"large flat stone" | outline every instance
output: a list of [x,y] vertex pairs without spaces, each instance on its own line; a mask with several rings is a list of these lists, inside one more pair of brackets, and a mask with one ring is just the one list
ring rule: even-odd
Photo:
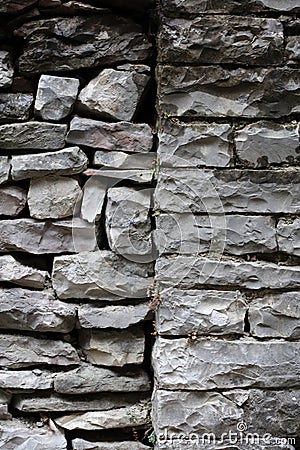
[[282,219],[278,221],[277,228],[277,238],[278,242],[279,250],[296,256],[300,256],[300,219],[298,218],[292,220],[286,220]]
[[140,152],[147,152],[151,150],[153,143],[153,138],[150,126],[146,124],[135,124],[128,122],[124,122],[110,123],[83,118],[76,116],[72,119],[67,137],[67,142],[79,145],[83,145],[96,148],[113,151]]
[[42,289],[44,287],[47,274],[47,272],[40,270],[34,268],[23,264],[10,255],[2,255],[0,258],[0,282],[7,282],[19,285],[21,286],[30,287],[38,289]]
[[183,67],[161,66],[157,68],[158,92],[158,107],[160,115],[167,114],[174,116],[195,117],[216,117],[277,118],[299,112],[299,71],[292,69],[270,68],[256,69],[246,69],[240,68],[232,70],[214,66],[200,67]]
[[168,63],[176,63],[181,60],[186,64],[216,64],[269,65],[280,65],[283,61],[283,27],[280,21],[274,19],[216,15],[208,15],[190,19],[169,19],[163,18],[158,36],[158,56],[159,62]]
[[67,131],[67,125],[41,122],[29,122],[25,123],[17,123],[2,125],[0,127],[0,148],[12,150],[28,150],[32,149],[43,150],[56,150],[60,149],[64,146],[65,138]]
[[27,198],[27,194],[26,190],[17,186],[9,186],[5,187],[0,187],[0,215],[11,216],[17,216],[24,208],[26,204]]
[[[0,87],[3,88],[7,88],[11,87],[13,80],[13,76],[14,70],[10,54],[6,51],[2,50],[1,52],[0,50]],[[2,4],[0,7],[1,8]]]
[[152,264],[138,264],[119,257],[112,252],[103,250],[95,252],[83,252],[77,255],[73,255],[58,257],[54,258],[53,277],[53,285],[57,295],[60,299],[73,298],[86,298],[94,300],[119,300],[123,298],[145,298],[147,295],[147,289],[152,280]]
[[30,115],[31,106],[33,102],[33,95],[29,94],[17,93],[2,93],[0,96],[0,122],[21,120],[25,120],[29,119]]
[[0,388],[3,389],[12,390],[15,392],[29,392],[39,390],[47,390],[53,388],[53,374],[49,372],[44,370],[35,369],[31,371],[29,370],[16,371],[18,370],[0,370]]
[[9,179],[10,170],[11,166],[9,158],[6,156],[0,156],[0,184],[6,183]]
[[72,441],[73,450],[142,450],[146,450],[150,448],[139,442],[129,441],[103,442],[91,442],[81,439],[77,438]]
[[[19,60],[20,72],[39,72],[76,70],[81,68],[112,64],[125,61],[141,61],[150,57],[152,53],[151,45],[141,27],[128,18],[124,18],[108,14],[101,15],[50,18],[31,22],[22,26],[16,33],[19,36],[23,36],[26,42],[24,50]],[[51,48],[49,52],[44,50]]]

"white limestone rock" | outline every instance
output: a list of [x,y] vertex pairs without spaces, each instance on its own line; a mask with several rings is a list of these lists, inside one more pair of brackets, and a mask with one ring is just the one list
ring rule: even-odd
[[18,215],[24,208],[26,204],[27,198],[27,194],[26,190],[17,186],[7,186],[3,187],[0,187],[0,215],[2,215],[14,217]]
[[94,223],[96,219],[100,219],[107,190],[107,183],[100,177],[91,177],[85,184],[82,190],[82,198],[80,210],[80,217],[89,223]]
[[53,388],[53,374],[49,372],[44,370],[35,369],[31,371],[29,370],[24,370],[20,371],[16,370],[0,370],[0,389],[7,389],[14,392],[29,392],[39,390],[47,390]]
[[26,287],[30,287],[38,289],[43,289],[46,280],[46,276],[48,275],[46,271],[39,270],[23,264],[10,255],[2,255],[0,258],[0,282],[8,282],[22,286]]
[[11,83],[12,85],[14,71],[12,62],[10,54],[6,51],[2,50],[0,52],[0,88],[7,88],[11,87]]
[[278,242],[279,250],[286,253],[297,256],[300,256],[300,219],[298,218],[292,220],[288,220],[282,219],[278,221],[277,228],[277,238]]

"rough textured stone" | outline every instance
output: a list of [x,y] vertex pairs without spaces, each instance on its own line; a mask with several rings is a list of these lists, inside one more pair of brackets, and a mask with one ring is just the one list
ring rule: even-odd
[[18,261],[11,255],[4,255],[0,257],[0,282],[8,282],[22,286],[35,288],[38,289],[42,289],[44,286],[47,272],[30,267],[31,266],[24,265]]
[[136,183],[151,183],[154,175],[154,170],[132,169],[117,169],[103,166],[100,170],[90,169],[87,170],[83,173],[88,176],[96,176],[101,177],[102,181],[106,183],[114,185],[115,184],[122,180],[128,181],[132,181]]
[[263,167],[269,164],[292,163],[296,163],[299,159],[299,125],[295,122],[285,125],[264,121],[248,125],[242,129],[236,132],[236,148],[237,154],[242,163],[255,167]]
[[108,190],[107,198],[106,217],[106,232],[110,248],[115,252],[137,262],[148,262],[152,252],[151,225],[149,214],[151,203],[151,199],[152,189],[144,189],[138,191],[132,188],[121,187],[119,188],[112,188]]
[[39,339],[22,335],[8,335],[0,334],[0,350],[1,348],[0,365],[3,367],[15,369],[39,365],[53,365],[64,366],[77,365],[79,362],[79,358],[74,348],[70,344],[61,341],[45,339]]
[[[2,184],[8,181],[9,177],[10,170],[11,166],[9,159],[7,156],[0,156],[0,184]],[[1,129],[1,125],[0,127]]]
[[83,363],[79,368],[66,372],[62,372],[56,375],[54,379],[54,388],[56,392],[63,394],[73,394],[77,395],[82,394],[88,394],[104,392],[142,392],[150,390],[150,379],[146,372],[142,371],[128,372],[122,373],[109,369],[97,367]]
[[122,169],[144,169],[150,171],[150,172],[155,170],[156,153],[146,153],[128,154],[124,152],[108,151],[102,151],[100,150],[95,152],[94,157],[93,164],[97,166],[101,166]]
[[139,450],[148,449],[150,448],[144,445],[139,442],[129,441],[107,442],[91,442],[81,439],[77,438],[72,441],[73,450]]
[[229,166],[231,157],[229,144],[230,144],[232,129],[228,124],[185,123],[175,124],[167,120],[163,126],[163,130],[159,134],[159,146],[158,153],[160,160],[161,166],[178,167],[185,167],[206,166],[225,167]]
[[28,204],[31,217],[38,219],[53,218],[62,218],[74,215],[73,214],[76,203],[81,193],[81,189],[77,180],[70,178],[58,176],[48,176],[41,178],[36,178],[31,180],[28,195]]
[[[107,14],[102,15],[84,16],[77,16],[69,18],[52,18],[34,21],[24,25],[15,33],[19,36],[24,36],[26,40],[25,49],[19,60],[20,72],[37,72],[74,70],[85,67],[91,67],[101,65],[114,64],[118,62],[143,60],[149,58],[152,53],[151,45],[142,31],[140,26],[129,19]],[[52,49],[45,53],[44,49]]]
[[258,337],[271,337],[298,339],[300,336],[300,327],[299,323],[300,315],[300,293],[296,291],[297,292],[288,292],[281,294],[266,294],[264,297],[256,299],[250,304],[249,313],[249,318],[251,334]]
[[247,308],[247,304],[242,294],[238,291],[231,292],[212,290],[190,290],[184,291],[177,289],[165,289],[160,293],[161,297],[161,302],[157,311],[156,324],[156,329],[159,334],[168,335],[187,335],[190,333],[217,335],[234,333],[243,334],[244,330],[244,321]]
[[[12,84],[14,71],[10,55],[7,51],[0,50],[0,88],[9,88]],[[0,7],[1,8],[2,4]]]
[[39,81],[36,99],[34,108],[35,110],[35,114],[45,120],[49,120],[58,121],[64,118],[71,113],[74,104],[77,96],[79,85],[79,80],[75,78],[61,77],[42,75]]
[[18,14],[22,13],[25,9],[29,8],[35,4],[37,0],[2,0],[0,7],[0,12],[4,13],[13,14]]
[[152,280],[152,264],[137,264],[126,260],[116,255],[112,252],[103,250],[95,252],[83,252],[77,255],[73,255],[58,257],[54,258],[53,277],[53,285],[57,295],[60,299],[73,298],[86,298],[94,300],[120,300],[123,298],[145,298],[147,294],[147,289]]
[[0,94],[0,121],[8,121],[25,120],[29,119],[31,106],[33,102],[33,95],[29,94],[15,93],[17,94],[11,93]]
[[197,117],[245,117],[252,118],[269,117],[276,118],[299,112],[299,71],[292,69],[271,68],[255,69],[246,69],[240,68],[232,70],[214,66],[200,67],[178,67],[164,66],[157,69],[158,86],[158,104],[160,114],[166,113],[174,116]]
[[234,341],[228,341],[199,339],[197,344],[187,344],[185,339],[170,340],[159,338],[156,342],[152,360],[157,382],[162,389],[182,389],[199,390],[247,387],[287,388],[299,385],[299,373],[300,369],[299,358],[300,349],[298,343],[281,341],[259,342],[249,339]]
[[144,65],[146,74],[138,72],[140,70],[135,70],[135,66],[130,66],[129,70],[122,69],[122,65],[118,70],[108,68],[103,70],[96,78],[92,79],[89,83],[80,93],[78,99],[80,109],[91,113],[97,116],[115,120],[128,121],[132,120],[139,104],[144,90],[150,79],[148,73],[150,68]]
[[35,178],[50,174],[61,175],[69,175],[81,173],[87,166],[88,160],[84,152],[77,147],[71,147],[55,152],[49,152],[41,154],[34,154],[15,156],[12,157],[12,178],[15,180],[19,180],[27,178]]
[[43,371],[36,369],[31,371],[29,370],[18,371],[14,370],[0,370],[0,388],[3,389],[13,390],[14,392],[31,391],[51,389],[53,386],[53,374],[43,370]]
[[158,37],[158,58],[160,62],[171,63],[182,61],[186,64],[198,64],[209,63],[214,64],[227,63],[231,64],[272,65],[281,64],[283,60],[283,27],[280,21],[273,19],[214,15],[212,16],[202,16],[192,19],[163,19]]
[[291,60],[296,62],[297,61],[298,62],[300,58],[300,50],[299,37],[297,36],[288,36],[286,40],[286,51],[289,58]]
[[0,187],[0,215],[13,216],[17,216],[24,208],[26,204],[27,198],[27,192],[23,189],[17,186],[9,186],[5,187]]
[[96,365],[109,366],[117,366],[121,367],[127,364],[141,364],[144,358],[145,342],[145,337],[142,329],[136,327],[126,330],[112,330],[108,331],[92,330],[83,330],[80,334],[79,344],[88,361],[89,362]]
[[58,124],[38,122],[29,122],[25,123],[18,123],[2,125],[0,127],[0,148],[4,149],[21,150],[37,149],[40,150],[56,150],[61,149],[64,145],[65,138],[67,131],[67,125],[62,124]]
[[296,218],[295,220],[286,220],[282,219],[278,221],[277,228],[277,238],[278,242],[279,250],[293,255],[300,256],[300,218]]
[[53,332],[68,333],[74,328],[76,319],[76,311],[74,306],[66,304],[55,299],[53,291],[33,291],[17,288],[11,289],[0,289],[0,295],[1,299],[0,308],[0,328],[46,332]]
[[0,419],[5,419],[7,420],[12,418],[12,416],[8,411],[8,406],[11,402],[12,398],[12,394],[11,393],[6,391],[0,390]]
[[72,119],[67,137],[67,142],[79,145],[83,145],[96,148],[113,151],[140,152],[148,152],[152,149],[153,139],[151,128],[146,124],[135,124],[128,122],[108,123],[80,117],[76,116]]
[[237,261],[229,259],[207,258],[195,256],[175,256],[173,257],[160,257],[157,261],[156,266],[156,270],[158,278],[164,285],[171,286],[175,286],[179,285],[185,288],[193,288],[205,284],[213,286],[233,286],[239,288],[243,287],[249,289],[262,289],[266,287],[273,289],[297,289],[300,285],[300,269],[295,266],[278,265],[273,263]]
[[100,177],[91,177],[85,184],[82,191],[82,200],[80,210],[80,217],[90,223],[94,223],[95,219],[100,219],[103,208],[104,202],[106,196],[107,188],[107,183]]
[[222,171],[194,169],[179,169],[175,170],[166,168],[161,170],[159,174],[156,195],[157,208],[164,212],[176,212],[185,213],[189,212],[218,213],[234,212],[253,213],[299,213],[298,195],[300,178],[300,172],[295,169],[265,171],[259,170],[226,170]]

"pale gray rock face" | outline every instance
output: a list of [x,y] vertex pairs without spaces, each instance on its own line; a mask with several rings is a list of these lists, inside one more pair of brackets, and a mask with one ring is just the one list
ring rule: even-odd
[[[75,298],[85,298],[93,300],[120,300],[123,298],[145,298],[147,295],[147,289],[153,280],[152,275],[152,264],[138,264],[119,257],[112,252],[103,250],[95,252],[83,252],[77,255],[71,255],[54,258],[53,277],[53,285],[57,295],[60,299]],[[112,278],[114,282],[112,285]]]
[[225,167],[229,166],[231,157],[229,144],[230,144],[232,129],[228,124],[183,123],[175,124],[170,121],[166,121],[163,126],[163,130],[159,134],[159,144],[158,153],[161,165],[167,167],[185,167],[206,166]]
[[150,212],[152,189],[145,189],[138,191],[132,188],[124,187],[112,188],[108,190],[107,198],[106,217],[106,231],[110,248],[115,252],[133,261],[148,262],[152,252],[151,224],[149,212]]
[[[19,60],[20,71],[38,73],[50,71],[60,71],[75,70],[80,68],[111,64],[126,61],[141,61],[150,57],[152,53],[152,47],[140,26],[129,19],[107,14],[100,15],[50,18],[31,22],[22,26],[16,33],[19,36],[24,36],[26,41],[25,49]],[[45,53],[44,48],[51,48],[51,52]]]
[[[156,153],[152,153],[140,154],[128,154],[124,152],[108,151],[102,151],[100,150],[95,152],[94,158],[93,165],[97,166],[101,166],[114,168],[121,169],[144,169],[150,171],[155,169],[155,165]],[[126,150],[126,148],[123,149]]]
[[77,97],[79,86],[79,80],[75,78],[51,76],[47,75],[42,75],[39,81],[36,99],[34,107],[35,114],[43,119],[43,120],[58,121],[64,118],[71,113],[74,104]]
[[81,195],[81,189],[77,180],[71,178],[59,176],[49,176],[41,178],[36,178],[31,180],[28,195],[28,204],[31,217],[38,219],[54,218],[53,219],[68,217],[73,215],[74,209],[79,196]]
[[79,322],[82,328],[106,328],[125,329],[132,325],[139,323],[152,317],[152,313],[147,302],[136,305],[111,305],[104,307],[97,306],[89,304],[83,304],[78,307],[78,316]]
[[51,291],[32,291],[19,288],[12,288],[10,289],[0,289],[0,295],[1,299],[0,308],[0,328],[5,329],[12,329],[45,332],[49,332],[68,333],[74,328],[76,319],[76,311],[74,306],[66,304],[55,299],[55,294]]
[[0,50],[0,88],[8,88],[11,86],[13,79],[13,75],[14,71],[10,55],[7,51],[2,50],[1,52]]
[[300,327],[299,323],[300,315],[300,293],[296,291],[294,292],[288,292],[281,294],[267,294],[262,298],[255,299],[250,305],[249,310],[249,318],[251,333],[253,336],[260,337],[272,337],[298,339],[300,336]]
[[37,449],[39,448],[45,450],[67,450],[67,442],[65,439],[64,434],[57,429],[54,431],[47,426],[40,428],[33,423],[24,421],[24,420],[14,418],[12,421],[0,421],[0,449],[7,450]]
[[247,309],[247,304],[243,295],[238,291],[231,292],[212,290],[193,290],[165,289],[160,294],[161,298],[161,302],[158,308],[156,318],[156,329],[159,334],[166,335],[187,335],[193,332],[198,334],[223,335],[234,333],[243,334],[244,330],[244,320]]
[[88,159],[83,151],[77,147],[71,147],[55,152],[49,152],[41,154],[33,154],[14,156],[12,158],[12,178],[15,180],[20,180],[28,178],[38,178],[47,175],[55,174],[56,175],[71,175],[80,173],[87,168]]
[[94,223],[95,219],[100,219],[107,190],[107,183],[100,177],[92,177],[87,181],[82,190],[82,199],[80,209],[80,217],[85,220],[89,223]]
[[298,217],[292,221],[282,219],[278,221],[277,228],[277,238],[278,242],[279,250],[296,256],[300,256],[300,219]]
[[90,147],[113,151],[140,152],[148,152],[151,150],[153,143],[153,138],[150,126],[146,124],[135,124],[123,121],[116,123],[110,123],[83,118],[76,116],[72,119],[67,137],[67,142],[74,144],[88,146]]
[[33,102],[33,95],[29,94],[17,93],[18,94],[10,93],[2,93],[0,96],[0,118],[1,122],[6,121],[26,120],[29,119],[31,106]]
[[8,282],[22,286],[26,287],[30,287],[38,289],[42,289],[44,286],[47,274],[47,272],[30,267],[31,266],[24,265],[18,261],[11,255],[4,255],[0,257],[0,282]]
[[300,50],[299,37],[297,36],[288,36],[286,40],[286,52],[290,60],[291,60],[294,62],[298,62],[300,58]]
[[229,259],[206,258],[199,256],[175,256],[171,257],[159,257],[156,263],[156,271],[158,279],[162,285],[170,287],[179,286],[183,288],[194,288],[205,284],[213,286],[229,286],[239,288],[243,287],[249,289],[262,289],[266,287],[273,289],[296,289],[300,286],[299,267],[293,266],[278,265],[273,263],[253,262],[236,261]]
[[114,168],[103,166],[100,170],[93,169],[89,169],[84,172],[84,175],[91,176],[96,176],[101,177],[102,181],[108,185],[114,185],[120,181],[132,181],[136,183],[149,183],[152,181],[154,174],[154,170],[134,169],[122,169]]
[[118,70],[110,69],[104,69],[97,77],[90,81],[88,85],[80,92],[78,99],[80,109],[90,112],[97,116],[116,120],[129,121],[133,118],[146,86],[151,78],[148,74],[141,73],[132,66],[127,70],[122,70],[122,65]]
[[[8,181],[9,177],[10,170],[11,166],[9,159],[7,156],[0,156],[0,184],[2,184]],[[1,125],[0,127],[1,129]]]
[[163,389],[184,389],[199,390],[247,387],[286,388],[299,386],[299,374],[300,370],[299,357],[299,343],[280,341],[260,342],[250,339],[235,341],[229,341],[198,339],[198,344],[187,345],[186,339],[171,340],[160,338],[156,342],[152,360],[157,384]]
[[13,217],[18,215],[24,208],[26,204],[27,198],[27,192],[23,189],[17,186],[9,186],[5,187],[0,187],[0,215],[12,216]]
[[73,450],[139,450],[148,449],[150,448],[138,442],[129,441],[107,442],[91,442],[81,439],[77,438],[72,441]]
[[116,366],[121,367],[127,364],[141,364],[144,358],[145,342],[145,337],[142,329],[137,327],[126,330],[113,330],[109,331],[91,330],[84,330],[80,332],[79,344],[83,351],[87,359],[87,361],[95,365],[110,366]]
[[297,70],[280,68],[246,69],[240,68],[231,70],[213,66],[201,67],[184,67],[162,66],[157,69],[158,89],[158,109],[160,114],[166,113],[173,116],[196,117],[243,117],[254,118],[269,117],[276,118],[299,112],[299,74]]
[[66,132],[67,134],[67,125],[62,124],[58,124],[38,122],[29,122],[25,123],[17,123],[2,125],[0,127],[0,148],[4,149],[19,150],[28,150],[32,149],[43,150],[57,150],[64,147]]
[[1,352],[0,361],[0,365],[5,368],[14,369],[23,368],[38,365],[53,365],[64,366],[79,365],[79,358],[74,348],[69,344],[62,341],[43,339],[39,339],[22,335],[8,335],[0,334],[0,346]]
[[107,392],[144,392],[150,390],[150,380],[148,374],[144,371],[120,373],[116,371],[87,364],[82,364],[80,367],[71,371],[63,372],[56,375],[54,379],[54,390],[59,393],[64,394],[73,394],[77,395],[82,394],[87,394]]
[[236,132],[236,138],[235,138],[237,154],[241,162],[252,167],[263,167],[269,164],[294,163],[298,161],[299,157],[299,125],[295,122],[285,125],[264,121],[248,125],[242,129]]
[[15,371],[17,370],[0,370],[0,388],[3,389],[13,390],[15,392],[29,391],[38,390],[42,390],[51,389],[53,386],[53,374],[43,370],[43,371],[36,369],[31,371],[29,370]]
[[234,212],[253,213],[299,213],[298,197],[300,178],[300,172],[294,169],[266,171],[258,170],[239,170],[235,169],[222,171],[203,169],[177,169],[175,174],[173,169],[166,168],[161,170],[158,179],[158,186],[155,192],[157,207],[161,212],[174,212],[185,213],[189,212],[218,213]]
[[283,27],[280,21],[273,19],[230,16],[214,15],[212,16],[202,16],[192,19],[169,19],[163,18],[158,38],[158,58],[161,63],[172,63],[183,60],[185,64],[210,64],[229,63],[259,65],[274,65],[281,64],[283,60]]

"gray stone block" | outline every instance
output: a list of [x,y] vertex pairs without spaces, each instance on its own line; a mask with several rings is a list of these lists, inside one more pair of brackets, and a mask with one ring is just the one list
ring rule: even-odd
[[29,392],[39,390],[47,390],[53,388],[53,374],[49,372],[44,370],[42,371],[38,369],[17,371],[18,370],[4,370],[0,370],[0,389],[7,389],[14,392]]
[[279,220],[277,227],[277,237],[279,249],[280,251],[297,256],[300,256],[300,219],[297,218],[293,220],[283,219]]
[[6,51],[2,50],[1,52],[0,50],[0,87],[3,88],[7,88],[11,87],[13,80],[13,76],[14,70],[10,54]]
[[[156,154],[152,152],[148,153],[144,153],[128,154],[124,152],[110,151],[102,151],[100,150],[95,152],[94,156],[93,165],[98,166],[114,168],[121,169],[142,169],[147,170],[150,172],[155,170]],[[123,150],[126,150],[125,146]]]
[[34,100],[33,95],[29,94],[17,93],[2,93],[0,96],[0,122],[10,121],[14,121],[25,120],[29,119],[30,115],[31,106]]
[[46,280],[47,272],[40,270],[34,268],[23,264],[16,259],[10,255],[2,255],[0,258],[0,282],[8,282],[22,286],[26,287],[30,287],[38,289],[43,289]]
[[288,56],[289,59],[293,62],[298,62],[300,58],[300,51],[299,36],[288,36],[286,40],[286,52]]
[[11,166],[9,157],[5,156],[0,156],[0,184],[6,183],[9,179],[10,170]]
[[5,187],[0,187],[0,215],[12,216],[17,216],[24,208],[26,204],[27,198],[27,193],[24,189],[17,186],[9,186]]

